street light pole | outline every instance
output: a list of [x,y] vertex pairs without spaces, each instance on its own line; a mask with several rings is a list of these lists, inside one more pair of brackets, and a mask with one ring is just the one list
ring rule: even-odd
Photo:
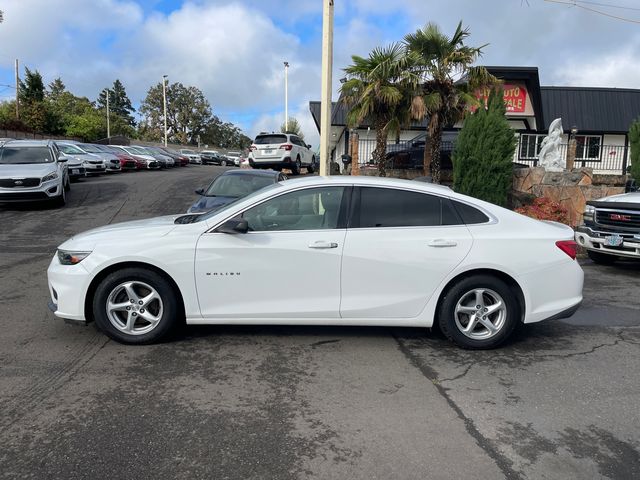
[[167,113],[166,90],[166,83],[167,75],[163,75],[163,81],[162,79],[163,89],[163,107],[164,129],[164,143],[165,149],[167,146]]
[[285,71],[285,133],[287,132],[289,128],[288,121],[288,73],[289,63],[285,61],[284,63]]
[[320,175],[326,175],[330,173],[329,165],[330,163],[330,140],[331,118],[332,96],[332,72],[333,50],[333,18],[334,0],[323,0],[323,26],[322,49],[322,64],[321,109],[320,144]]
[[107,121],[107,137],[109,140],[110,136],[110,118],[109,97],[109,93],[110,93],[109,89],[106,89],[106,101]]

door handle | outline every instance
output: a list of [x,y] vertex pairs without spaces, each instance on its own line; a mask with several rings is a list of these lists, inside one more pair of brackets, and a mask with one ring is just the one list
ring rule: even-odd
[[338,243],[334,242],[318,241],[315,242],[308,245],[309,248],[318,249],[329,249],[336,248],[338,247]]
[[428,246],[438,248],[453,247],[457,246],[457,242],[451,240],[439,239],[434,239],[428,243]]

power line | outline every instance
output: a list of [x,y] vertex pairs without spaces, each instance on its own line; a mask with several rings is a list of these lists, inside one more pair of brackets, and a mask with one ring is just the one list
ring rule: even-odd
[[631,18],[622,17],[588,7],[581,5],[575,0],[543,0],[546,2],[576,7],[594,13],[607,17],[627,22],[636,24],[640,24],[640,20],[630,19]]
[[640,11],[640,7],[632,7],[612,4],[606,3],[602,3],[584,0],[573,0],[572,4],[573,3],[579,3],[597,6],[612,8],[621,9],[625,10]]

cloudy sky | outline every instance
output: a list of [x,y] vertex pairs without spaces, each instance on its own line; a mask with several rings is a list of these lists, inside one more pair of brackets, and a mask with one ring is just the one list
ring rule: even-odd
[[[320,77],[322,0],[0,0],[5,20],[0,26],[0,100],[13,99],[13,59],[41,72],[47,83],[59,75],[73,93],[95,99],[99,91],[119,77],[135,105],[141,101],[149,87],[167,74],[171,80],[203,89],[217,115],[240,125],[250,137],[259,131],[277,129],[284,116],[284,61],[289,61],[289,112],[300,120],[307,138],[317,147],[317,132],[308,110],[308,101],[320,98]],[[640,88],[640,0],[598,0],[578,2],[584,7],[638,22],[626,22],[574,6],[537,0],[335,0],[334,77],[334,99],[337,93],[341,71],[349,62],[352,54],[365,55],[374,47],[396,41],[431,20],[450,33],[460,19],[471,29],[470,45],[488,44],[482,62],[487,65],[514,65],[539,66],[542,85],[578,85]]]

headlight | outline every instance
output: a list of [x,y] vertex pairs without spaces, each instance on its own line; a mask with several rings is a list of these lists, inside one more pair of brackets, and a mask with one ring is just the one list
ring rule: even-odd
[[42,178],[42,182],[44,182],[57,179],[58,177],[58,176],[57,172],[53,172],[48,174]]
[[81,251],[70,251],[57,249],[57,254],[59,261],[62,265],[74,265],[79,263],[92,253],[91,252]]
[[595,215],[595,207],[594,207],[590,205],[586,205],[583,215],[584,219],[591,220],[593,220]]

